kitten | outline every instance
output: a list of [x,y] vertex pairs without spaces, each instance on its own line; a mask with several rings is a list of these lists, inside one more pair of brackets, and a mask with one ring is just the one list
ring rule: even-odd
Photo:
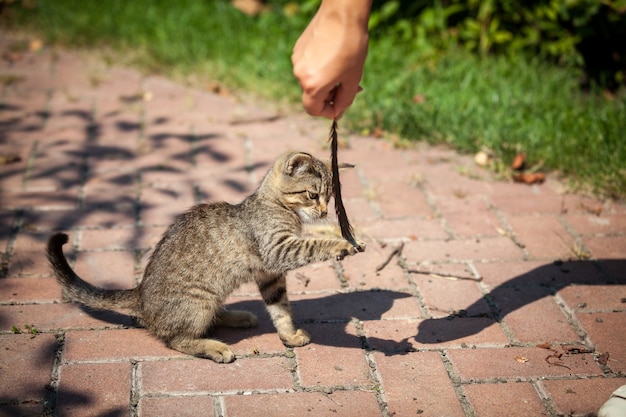
[[286,289],[286,272],[311,263],[353,255],[365,248],[363,242],[356,247],[346,241],[302,237],[303,223],[327,217],[327,205],[332,194],[331,171],[325,163],[306,153],[292,152],[280,157],[265,176],[256,192],[237,205],[225,203],[199,204],[177,217],[156,246],[138,286],[128,290],[109,290],[95,287],[79,278],[67,263],[61,247],[68,241],[68,235],[61,233],[53,235],[48,242],[47,255],[57,279],[69,299],[97,309],[129,309],[141,324],[171,348],[187,354],[226,363],[232,362],[236,358],[226,343],[205,337],[214,326],[248,328],[257,325],[257,317],[250,312],[225,310],[222,306],[225,299],[241,284],[252,281],[256,282],[280,338],[287,347],[303,346],[311,341],[306,331],[294,327]]

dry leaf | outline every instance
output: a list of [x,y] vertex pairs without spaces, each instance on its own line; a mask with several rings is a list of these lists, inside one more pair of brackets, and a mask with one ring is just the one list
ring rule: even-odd
[[371,135],[372,137],[376,138],[380,138],[384,137],[385,133],[383,129],[379,127],[376,127],[372,130]]
[[609,357],[609,352],[605,352],[599,355],[597,360],[599,364],[604,365],[605,365],[608,363]]
[[524,153],[518,153],[513,160],[512,165],[512,169],[515,170],[521,170],[525,164],[526,156]]
[[538,172],[536,173],[521,173],[513,176],[513,180],[516,182],[524,183],[529,185],[537,183],[543,183],[545,179],[545,174]]
[[601,214],[603,210],[603,206],[600,204],[593,206],[589,206],[583,203],[581,203],[579,207],[587,212],[587,213],[592,214],[599,217]]
[[562,348],[565,353],[570,354],[581,354],[592,353],[592,351],[584,347],[580,346],[571,346],[561,345]]
[[537,344],[536,347],[544,349],[551,349],[551,344],[549,342],[545,342],[543,343]]
[[525,357],[519,356],[515,356],[514,359],[519,362],[521,363],[525,363],[529,361],[529,359]]
[[0,165],[5,165],[21,161],[21,157],[19,155],[15,154],[0,154]]
[[18,52],[7,51],[3,53],[2,58],[10,63],[14,63],[21,60],[23,56],[23,54],[19,52]]

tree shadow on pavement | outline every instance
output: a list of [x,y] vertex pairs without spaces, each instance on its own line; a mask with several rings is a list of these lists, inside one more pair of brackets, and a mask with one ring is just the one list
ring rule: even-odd
[[[479,333],[494,323],[502,320],[509,314],[540,299],[554,295],[559,291],[569,286],[576,285],[626,285],[626,260],[611,260],[579,261],[558,262],[547,264],[510,279],[492,289],[488,294],[461,310],[446,317],[426,319],[419,324],[415,338],[417,342],[424,344],[435,344],[448,342]],[[491,313],[485,314],[484,308],[485,300],[490,307]]]

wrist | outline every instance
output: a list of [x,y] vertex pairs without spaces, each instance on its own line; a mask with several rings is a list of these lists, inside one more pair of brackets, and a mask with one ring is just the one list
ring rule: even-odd
[[318,11],[330,18],[336,19],[343,24],[350,26],[355,26],[367,30],[372,1],[373,0],[323,0]]

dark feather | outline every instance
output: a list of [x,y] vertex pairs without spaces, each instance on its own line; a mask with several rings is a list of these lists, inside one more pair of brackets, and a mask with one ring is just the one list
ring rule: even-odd
[[342,236],[359,250],[362,250],[356,242],[353,235],[353,230],[348,218],[341,196],[341,185],[340,181],[337,155],[338,151],[337,126],[336,120],[333,120],[330,131],[329,138],[331,142],[331,161],[332,179],[333,191],[335,202],[335,208],[339,223]]

